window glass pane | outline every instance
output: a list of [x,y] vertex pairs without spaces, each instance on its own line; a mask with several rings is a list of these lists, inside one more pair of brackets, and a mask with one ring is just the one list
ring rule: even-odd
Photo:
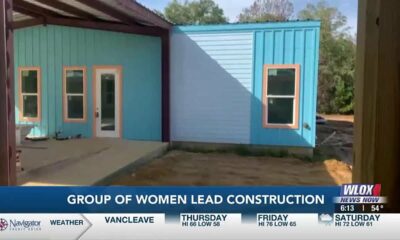
[[37,71],[33,70],[23,70],[22,72],[21,70],[22,86],[22,93],[37,93],[38,89],[37,82]]
[[68,118],[71,119],[83,119],[84,115],[83,110],[83,96],[69,96],[67,97],[68,105]]
[[25,117],[34,118],[38,117],[38,111],[37,96],[23,96],[23,116]]
[[268,123],[275,124],[292,124],[293,122],[293,108],[294,102],[293,98],[270,98],[272,97],[268,98]]
[[102,74],[101,77],[101,130],[106,131],[114,131],[115,129],[115,75],[113,74]]
[[289,95],[293,96],[295,92],[295,69],[269,69],[268,72],[268,95]]
[[83,93],[83,71],[81,70],[67,70],[66,73],[66,89],[67,93]]

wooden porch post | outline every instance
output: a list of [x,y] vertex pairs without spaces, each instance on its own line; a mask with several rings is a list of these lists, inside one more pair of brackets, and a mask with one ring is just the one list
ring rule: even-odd
[[170,142],[170,35],[168,30],[164,30],[166,31],[161,34],[162,46],[162,102],[162,142]]
[[2,0],[0,3],[0,78],[0,185],[16,185],[16,174],[15,137],[14,88],[13,45],[12,14],[12,8],[13,0]]
[[355,134],[353,179],[354,183],[382,183],[382,195],[389,197],[389,208],[393,211],[400,212],[400,135],[400,14],[398,10],[400,6],[400,0],[359,0],[359,12],[358,29],[356,75]]

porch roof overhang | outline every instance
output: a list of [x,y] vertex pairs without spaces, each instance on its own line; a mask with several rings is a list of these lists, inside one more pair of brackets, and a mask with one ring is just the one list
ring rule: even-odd
[[147,8],[133,0],[0,0],[0,133],[0,185],[16,185],[16,157],[14,91],[14,67],[13,30],[20,28],[50,24],[104,30],[161,37],[162,83],[162,110],[161,114],[162,130],[162,142],[170,142],[170,108],[169,104],[170,94],[170,78],[169,74],[170,68],[170,40],[169,35],[172,24]]
[[157,14],[134,0],[40,0],[13,0],[13,21],[12,25],[13,29],[49,24],[75,27],[88,28],[111,31],[157,36],[161,36],[167,34],[171,28],[172,24]]

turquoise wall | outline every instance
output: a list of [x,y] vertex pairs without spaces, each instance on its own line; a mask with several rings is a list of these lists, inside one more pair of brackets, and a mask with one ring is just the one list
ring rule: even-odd
[[[318,81],[318,64],[320,25],[320,21],[290,21],[286,22],[259,23],[255,24],[230,24],[175,27],[172,36],[172,73],[171,78],[172,140],[181,141],[191,141],[238,143],[261,145],[311,147],[315,147],[317,89]],[[263,68],[264,64],[300,64],[299,129],[282,129],[263,128],[262,108],[263,110],[262,98]],[[193,104],[193,95],[197,101]]]
[[[93,107],[92,73],[94,65],[122,65],[123,96],[122,107],[123,114],[122,125],[123,138],[138,140],[152,140],[157,141],[161,140],[161,38],[138,35],[86,29],[48,25],[15,30],[14,46],[15,52],[15,75],[16,83],[15,94],[18,96],[18,67],[41,66],[42,90],[42,111],[41,122],[32,123],[19,121],[18,97],[16,99],[16,114],[17,124],[29,124],[34,126],[31,135],[36,136],[54,136],[55,132],[62,131],[64,135],[82,134],[86,137],[92,137]],[[84,123],[64,123],[62,112],[62,74],[63,66],[87,66],[87,101],[88,105],[87,112],[88,120]]]
[[[264,144],[282,146],[292,146],[315,147],[316,125],[316,105],[317,99],[319,40],[319,22],[304,22],[303,25],[290,27],[290,22],[287,27],[280,26],[255,32],[254,75],[253,95],[252,104],[252,118],[251,141],[254,144]],[[262,94],[263,64],[300,64],[300,85],[299,108],[299,129],[278,129],[264,128],[262,124]]]

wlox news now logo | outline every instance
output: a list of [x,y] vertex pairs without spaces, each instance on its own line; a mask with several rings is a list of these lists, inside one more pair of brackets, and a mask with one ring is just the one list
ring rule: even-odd
[[346,184],[341,186],[341,190],[340,197],[336,197],[335,200],[336,203],[358,203],[362,204],[373,203],[386,203],[386,198],[381,196],[381,184]]
[[381,196],[381,184],[346,184],[341,186],[341,195],[339,196]]

